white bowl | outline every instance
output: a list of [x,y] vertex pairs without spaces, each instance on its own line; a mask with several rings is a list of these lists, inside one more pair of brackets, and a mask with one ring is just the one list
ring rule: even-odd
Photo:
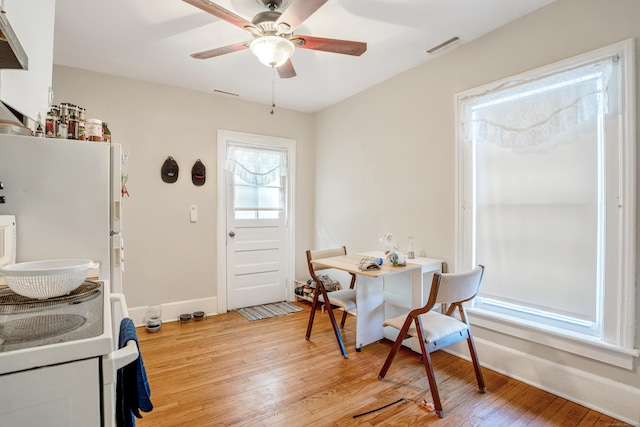
[[29,298],[44,299],[65,295],[79,287],[85,280],[90,269],[96,267],[96,263],[87,259],[60,259],[53,260],[26,262],[9,265],[0,268],[0,274],[4,275],[6,284],[16,293]]

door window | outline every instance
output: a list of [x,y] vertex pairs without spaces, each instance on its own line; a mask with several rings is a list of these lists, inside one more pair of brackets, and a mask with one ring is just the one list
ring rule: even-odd
[[286,180],[287,162],[286,151],[243,146],[229,146],[226,169],[232,173],[234,182],[233,209],[235,219],[278,219],[284,215],[286,204]]

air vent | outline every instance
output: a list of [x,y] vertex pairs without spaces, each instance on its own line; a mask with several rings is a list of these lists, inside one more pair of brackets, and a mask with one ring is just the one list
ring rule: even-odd
[[214,92],[221,94],[232,96],[239,96],[239,94],[229,92],[220,90],[214,89]]
[[427,53],[432,54],[439,50],[451,45],[452,44],[458,42],[461,38],[456,36],[452,38],[428,50],[427,49]]

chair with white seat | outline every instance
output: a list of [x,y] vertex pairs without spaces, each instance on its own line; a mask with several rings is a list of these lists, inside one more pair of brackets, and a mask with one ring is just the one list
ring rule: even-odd
[[[481,392],[485,393],[485,384],[480,367],[474,342],[463,303],[472,299],[477,295],[483,276],[484,266],[480,265],[469,271],[462,273],[436,273],[433,278],[428,301],[424,307],[413,310],[407,314],[388,319],[382,324],[399,330],[400,332],[379,374],[379,380],[384,378],[403,341],[411,336],[418,339],[436,413],[441,419],[444,415],[438,391],[430,354],[433,352],[463,340],[467,341],[478,385]],[[440,304],[441,312],[433,309],[436,304]],[[453,316],[458,308],[460,320]]]
[[337,248],[322,250],[307,250],[306,253],[308,266],[310,274],[316,286],[306,334],[306,340],[310,339],[313,324],[316,311],[321,304],[325,304],[340,350],[344,358],[349,358],[344,343],[344,342],[336,321],[333,309],[334,307],[344,310],[339,328],[343,328],[349,311],[356,309],[356,291],[354,288],[356,280],[356,275],[350,273],[352,277],[349,289],[344,289],[328,292],[317,275],[318,271],[325,269],[325,267],[313,265],[311,260],[346,255],[346,247],[342,246]]

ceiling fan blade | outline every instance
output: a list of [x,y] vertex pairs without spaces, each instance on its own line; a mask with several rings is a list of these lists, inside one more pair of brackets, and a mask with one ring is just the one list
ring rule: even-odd
[[250,22],[226,9],[208,0],[183,0],[183,1],[196,7],[217,17],[243,29],[246,27],[253,27],[254,25]]
[[329,0],[293,0],[291,4],[284,10],[276,22],[276,26],[279,24],[286,23],[290,28],[291,32],[310,16],[318,10],[322,6]]
[[[309,36],[295,36],[290,39],[300,48],[336,53],[357,56],[363,55],[367,48],[367,44],[363,42],[357,42],[344,40],[332,39]],[[303,43],[299,46],[296,40],[302,40]]]
[[198,59],[207,59],[242,50],[249,48],[247,42],[238,43],[205,51],[200,52],[191,54],[192,57]]
[[277,68],[278,73],[280,78],[291,78],[296,76],[297,75],[290,59],[288,59],[284,64]]

